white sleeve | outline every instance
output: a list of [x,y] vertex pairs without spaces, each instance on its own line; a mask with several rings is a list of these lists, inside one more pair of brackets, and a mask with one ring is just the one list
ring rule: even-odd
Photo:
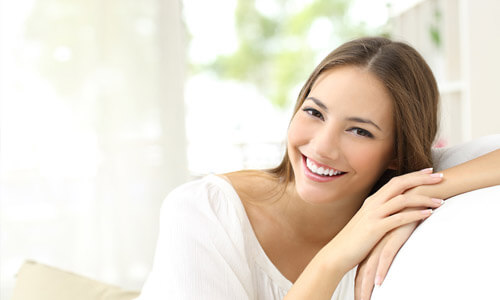
[[207,198],[208,191],[197,191],[188,187],[172,192],[163,203],[161,211],[159,236],[152,270],[141,292],[140,300],[163,299],[253,299],[251,276],[245,259],[238,247],[234,245],[214,211],[214,207],[209,202],[200,198]]

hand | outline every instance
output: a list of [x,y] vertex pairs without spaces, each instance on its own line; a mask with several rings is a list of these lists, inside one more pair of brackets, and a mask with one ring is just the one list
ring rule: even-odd
[[[391,265],[394,258],[402,246],[408,239],[419,224],[418,221],[397,228],[386,234],[372,250],[368,256],[358,265],[355,282],[355,300],[366,299],[370,299],[374,285],[381,285]],[[424,194],[420,192],[422,186],[420,186],[409,190],[404,193],[406,195]],[[404,210],[406,211],[416,210],[417,208],[408,208]],[[418,209],[422,209],[425,207],[422,207]]]
[[417,186],[437,183],[441,181],[441,177],[431,174],[432,170],[424,170],[396,177],[392,179],[378,191],[365,200],[364,204],[348,223],[326,247],[324,251],[332,251],[337,254],[330,256],[336,259],[335,263],[336,267],[346,271],[346,272],[362,261],[387,233],[392,231],[405,225],[417,222],[426,218],[431,214],[432,210],[428,209],[422,210],[422,207],[438,208],[441,204],[434,201],[429,197],[416,194],[403,195],[404,192]]
[[368,256],[358,265],[355,282],[355,300],[359,300],[370,299],[373,289],[375,284],[380,285],[383,281],[394,258],[402,246],[410,236],[418,225],[418,222],[413,222],[397,228],[386,234],[372,250]]

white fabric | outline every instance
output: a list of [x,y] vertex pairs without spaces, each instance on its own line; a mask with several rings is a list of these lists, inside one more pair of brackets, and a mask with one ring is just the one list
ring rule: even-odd
[[497,149],[500,149],[500,134],[486,136],[461,144],[452,147],[433,149],[432,154],[434,162],[434,167],[435,171],[443,170],[462,163],[480,156]]
[[[458,300],[481,299],[497,299],[500,263],[500,185],[458,195],[449,199],[418,227],[396,256],[381,287],[375,287],[371,300],[418,300],[422,299],[431,300],[451,299]],[[442,170],[459,164],[500,148],[500,134],[483,137],[454,147],[433,150],[436,170]],[[464,176],[474,176],[474,174],[464,174]]]
[[[282,299],[292,285],[271,262],[257,240],[240,199],[230,183],[214,174],[201,179],[185,184],[174,190],[165,200],[161,210],[160,230],[153,268],[142,290],[139,300],[160,299],[237,299]],[[354,300],[354,284],[355,268],[344,276],[332,298],[336,300]]]
[[371,300],[437,300],[448,299],[459,300],[482,299],[499,299],[498,290],[500,263],[500,185],[466,193],[450,198],[416,229],[409,239],[400,250],[393,262],[385,280],[381,286],[374,289]]

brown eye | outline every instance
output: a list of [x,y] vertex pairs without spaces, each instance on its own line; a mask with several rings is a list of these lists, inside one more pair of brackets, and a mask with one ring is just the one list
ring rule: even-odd
[[350,131],[356,135],[365,137],[369,137],[372,138],[373,136],[370,132],[366,130],[361,128],[355,127],[348,130]]
[[313,108],[304,108],[303,111],[312,116],[318,118],[322,120],[324,120],[323,115],[317,110]]

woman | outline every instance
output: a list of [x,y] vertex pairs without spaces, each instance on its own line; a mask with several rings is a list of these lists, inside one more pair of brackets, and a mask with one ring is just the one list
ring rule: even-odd
[[[376,271],[383,276],[388,259],[379,259],[387,244],[394,253],[408,237],[418,222],[425,219],[449,197],[466,191],[500,183],[500,150],[440,173],[432,173],[431,145],[436,135],[438,92],[434,76],[422,58],[412,47],[382,38],[363,38],[346,43],[327,56],[313,72],[300,93],[288,134],[287,152],[279,167],[265,171],[242,171],[217,176],[213,175],[181,186],[170,194],[162,206],[160,234],[153,269],[143,289],[141,299],[332,299],[354,299],[353,283],[357,264],[361,264],[357,281],[360,291],[356,298],[369,299]],[[471,178],[462,175],[479,167],[491,173],[480,172]]]

